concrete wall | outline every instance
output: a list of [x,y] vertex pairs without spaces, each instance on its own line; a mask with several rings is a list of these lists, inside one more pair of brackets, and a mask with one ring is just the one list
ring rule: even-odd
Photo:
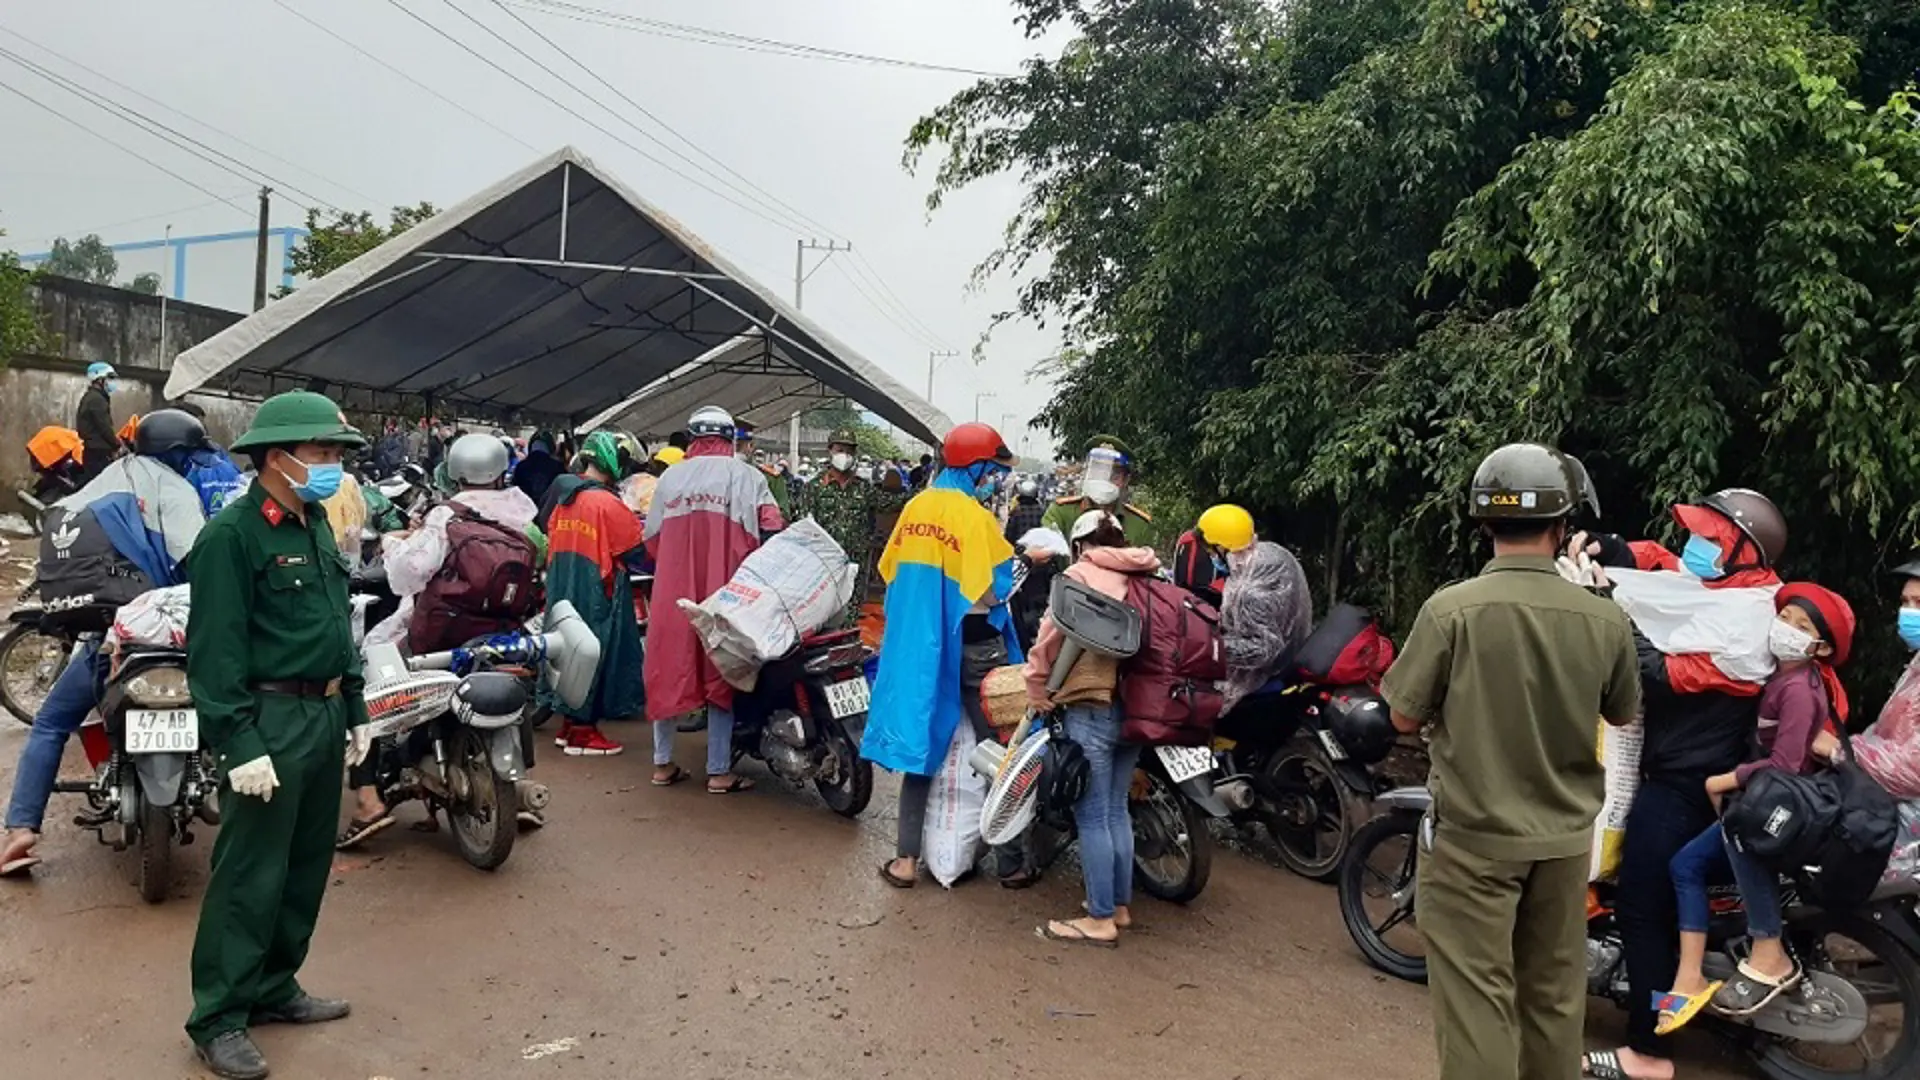
[[[73,427],[76,408],[85,386],[84,369],[88,363],[103,360],[116,366],[121,390],[112,398],[116,421],[166,405],[161,390],[177,354],[242,319],[242,314],[170,300],[166,303],[164,345],[160,298],[121,289],[50,277],[32,287],[46,339],[39,353],[9,357],[0,371],[0,511],[17,508],[16,489],[31,484],[32,472],[24,444],[38,429],[49,424]],[[205,408],[208,429],[217,441],[228,442],[249,423],[254,404],[215,396],[192,395],[188,398]]]

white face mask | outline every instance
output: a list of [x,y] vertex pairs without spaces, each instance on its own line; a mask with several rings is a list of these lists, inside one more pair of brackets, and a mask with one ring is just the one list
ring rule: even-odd
[[1770,628],[1768,640],[1769,650],[1776,659],[1788,662],[1804,661],[1811,658],[1817,645],[1815,636],[1782,619],[1776,618]]
[[829,456],[829,463],[832,468],[841,472],[847,472],[852,468],[854,459],[851,454],[844,452],[835,452]]

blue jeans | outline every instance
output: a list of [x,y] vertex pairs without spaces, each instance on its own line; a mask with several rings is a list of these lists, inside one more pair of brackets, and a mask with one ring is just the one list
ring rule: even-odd
[[1127,795],[1141,748],[1119,743],[1120,725],[1118,711],[1112,706],[1076,705],[1067,707],[1064,720],[1066,734],[1082,747],[1089,765],[1089,782],[1085,795],[1075,804],[1074,812],[1087,895],[1087,911],[1092,918],[1112,918],[1117,906],[1131,903],[1135,843]]
[[1750,937],[1780,939],[1783,927],[1777,876],[1757,859],[1738,848],[1717,822],[1676,853],[1670,865],[1679,907],[1679,928],[1682,932],[1707,933],[1711,915],[1707,889],[1711,877],[1730,869],[1742,895]]
[[[707,773],[709,777],[726,775],[731,771],[734,718],[732,711],[709,705],[706,710],[708,719],[707,736]],[[677,718],[652,722],[653,764],[657,767],[663,767],[673,763],[674,740]]]
[[87,715],[98,703],[108,665],[96,642],[83,643],[56,680],[35,716],[19,761],[5,821],[6,827],[40,831],[47,803],[55,785],[67,740],[83,723]]

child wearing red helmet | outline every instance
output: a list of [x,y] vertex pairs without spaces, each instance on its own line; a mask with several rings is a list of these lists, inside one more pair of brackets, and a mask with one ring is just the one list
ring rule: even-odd
[[[1803,971],[1782,945],[1781,905],[1774,871],[1734,844],[1717,823],[1675,854],[1670,865],[1680,913],[1680,969],[1672,990],[1658,1001],[1660,1035],[1683,1026],[1709,1004],[1724,1014],[1738,1017],[1756,1013],[1799,984]],[[1845,723],[1847,702],[1835,669],[1849,657],[1855,626],[1854,614],[1843,597],[1817,584],[1796,582],[1783,586],[1775,596],[1776,617],[1768,638],[1777,667],[1761,695],[1756,740],[1760,755],[1733,770],[1708,778],[1705,787],[1717,806],[1723,797],[1739,790],[1761,769],[1779,769],[1805,776],[1823,767],[1814,745],[1829,723]],[[1753,951],[1730,982],[1709,982],[1703,971],[1710,911],[1707,892],[1708,876],[1721,867],[1730,868],[1744,899]]]

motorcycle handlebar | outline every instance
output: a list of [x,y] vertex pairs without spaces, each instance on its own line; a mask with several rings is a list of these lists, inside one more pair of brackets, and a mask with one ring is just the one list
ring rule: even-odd
[[563,644],[558,634],[520,634],[512,644],[484,643],[455,649],[417,655],[409,659],[408,666],[414,670],[451,670],[463,655],[473,660],[488,664],[501,662],[522,663],[539,661]]

